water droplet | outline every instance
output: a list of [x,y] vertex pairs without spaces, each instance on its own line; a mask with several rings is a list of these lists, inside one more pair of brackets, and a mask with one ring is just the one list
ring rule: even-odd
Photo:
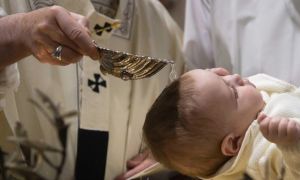
[[175,68],[175,63],[172,63],[171,66],[171,71],[169,75],[169,78],[171,82],[177,79],[177,74]]

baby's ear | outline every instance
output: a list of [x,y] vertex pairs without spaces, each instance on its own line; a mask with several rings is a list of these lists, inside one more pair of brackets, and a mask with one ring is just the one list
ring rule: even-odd
[[227,135],[226,136],[223,140],[221,144],[221,151],[223,155],[228,156],[233,156],[237,155],[240,149],[242,143],[242,139],[244,139],[240,136],[236,136],[232,133],[231,133]]

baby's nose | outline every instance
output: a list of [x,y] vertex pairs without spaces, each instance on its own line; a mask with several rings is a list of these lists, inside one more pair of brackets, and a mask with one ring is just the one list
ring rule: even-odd
[[230,80],[233,86],[234,85],[243,86],[244,84],[244,82],[240,75],[236,74],[232,74],[234,75],[231,75]]

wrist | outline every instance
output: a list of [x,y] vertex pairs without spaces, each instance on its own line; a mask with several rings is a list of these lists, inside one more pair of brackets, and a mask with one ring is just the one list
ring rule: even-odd
[[12,19],[11,25],[13,29],[10,33],[11,37],[11,42],[13,45],[13,46],[18,48],[18,51],[20,51],[25,54],[29,55],[30,53],[28,42],[25,40],[31,37],[31,33],[30,29],[34,26],[31,25],[33,24],[29,22],[30,20],[31,19],[26,16],[28,16],[27,13],[17,13],[19,14],[15,14],[15,15]]
[[28,28],[24,27],[26,26],[26,22],[24,22],[24,14],[18,13],[20,14],[16,14],[7,16],[0,18],[0,29],[1,33],[0,38],[0,53],[2,57],[1,66],[2,67],[4,67],[15,62],[20,59],[30,54],[25,42],[25,37],[28,36],[28,31],[26,34],[26,32]]

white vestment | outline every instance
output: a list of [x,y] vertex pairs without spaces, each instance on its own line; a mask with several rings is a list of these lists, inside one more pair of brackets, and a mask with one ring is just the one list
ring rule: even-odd
[[[70,110],[78,110],[78,88],[77,65],[70,65],[65,67],[53,66],[41,63],[31,55],[18,62],[18,66],[20,73],[20,85],[17,92],[15,93],[11,91],[6,94],[6,105],[4,108],[5,115],[12,129],[17,121],[21,121],[22,123],[28,131],[29,137],[33,139],[40,139],[52,145],[59,147],[59,143],[53,128],[46,119],[44,115],[28,101],[28,99],[35,96],[35,89],[39,89],[49,96],[54,102],[61,104],[62,112],[66,112]],[[67,120],[72,123],[69,129],[69,134],[67,156],[64,169],[61,176],[61,179],[74,179],[74,169],[75,165],[77,144],[78,118],[74,117]],[[17,0],[0,0],[1,5],[9,15],[20,12],[27,12],[35,9],[36,7],[32,5],[30,0],[21,1]],[[75,7],[77,4],[82,12],[76,12],[86,15],[90,12],[94,11],[92,4],[88,1],[84,0],[80,1],[72,1]],[[53,179],[54,171],[50,171],[51,167],[42,165],[39,170],[40,173],[46,177]],[[59,155],[49,155],[50,159],[58,164],[60,157]],[[43,1],[40,5],[53,5],[55,1],[49,0],[40,0]],[[63,1],[58,2],[63,4]],[[36,4],[40,2],[35,1]]]
[[[21,121],[22,123],[28,131],[29,137],[33,139],[40,139],[54,146],[59,146],[58,140],[55,134],[54,128],[49,123],[41,112],[28,101],[28,99],[35,96],[35,89],[39,89],[50,97],[55,102],[61,104],[62,112],[65,112],[71,110],[79,110],[79,79],[77,71],[79,65],[75,64],[64,67],[54,66],[40,63],[37,59],[32,56],[29,56],[18,62],[18,66],[20,73],[20,80],[21,82],[16,93],[9,91],[5,97],[6,101],[4,110],[7,120],[13,130],[16,121]],[[64,169],[60,178],[65,180],[70,179],[74,179],[74,172],[76,157],[77,143],[78,117],[76,117],[67,119],[70,123],[67,156]],[[32,5],[30,0],[22,1],[16,0],[0,0],[2,6],[8,14],[12,14],[20,12],[27,12],[35,9],[36,7]],[[58,4],[68,9],[86,16],[95,11],[90,1],[83,0],[69,1],[70,2],[59,1]],[[18,81],[19,75],[15,65],[5,69],[7,69],[2,77],[8,77],[11,79],[16,76]],[[39,170],[42,175],[53,179],[54,171],[50,171],[50,166],[42,166]],[[54,4],[52,0],[41,0],[40,3],[36,1],[34,2],[38,5],[52,5]],[[60,160],[60,156],[50,155],[50,157],[57,165]],[[12,76],[12,70],[16,71]],[[9,87],[11,88],[17,86],[18,82],[16,85]]]
[[248,76],[259,73],[265,73],[299,86],[300,84],[300,51],[298,50],[300,47],[300,5],[299,0],[263,0],[259,1],[255,0],[200,0],[198,1],[188,0],[186,7],[186,14],[184,42],[184,50],[187,60],[187,64],[190,69],[199,68],[207,68],[217,66],[221,66],[227,68],[233,72],[244,76]]
[[[34,57],[30,56],[19,62],[19,68],[21,76],[21,83],[17,93],[8,98],[11,105],[6,107],[7,117],[10,122],[21,121],[23,122],[33,138],[40,138],[51,144],[58,144],[57,140],[53,136],[53,130],[43,115],[26,100],[34,95],[34,89],[38,88],[47,94],[56,102],[60,102],[66,110],[76,109],[80,111],[80,128],[90,130],[109,131],[109,140],[105,179],[109,180],[126,170],[126,160],[138,153],[141,145],[141,130],[146,112],[156,97],[169,82],[170,66],[165,67],[162,71],[149,79],[134,81],[124,81],[113,77],[109,75],[105,76],[101,75],[106,82],[106,88],[100,86],[100,91],[98,95],[87,85],[89,80],[93,80],[94,74],[99,72],[99,62],[84,57],[80,64],[63,67],[52,66],[39,63]],[[105,42],[95,34],[91,36],[102,46],[131,53],[169,59],[176,61],[176,71],[178,75],[183,72],[183,58],[181,50],[182,40],[182,32],[169,15],[162,5],[156,0],[122,0],[116,17],[122,20],[123,25],[120,30],[115,32],[111,38]],[[72,179],[75,162],[77,142],[77,118],[72,118],[71,123],[73,121],[70,135],[67,164],[63,172],[63,179]],[[82,0],[63,0],[54,2],[68,9],[86,16],[91,14],[94,10],[90,1]],[[0,0],[2,6],[10,13],[23,12],[32,10],[29,1],[9,0]],[[44,172],[51,177],[51,172]]]
[[[86,86],[88,80],[93,78],[95,72],[99,72],[99,66],[98,62],[92,61],[83,61],[82,90],[80,128],[91,130],[109,131],[108,151],[106,167],[105,179],[110,180],[122,172],[126,171],[126,161],[138,153],[142,142],[142,127],[146,113],[156,98],[167,84],[170,82],[169,75],[171,71],[171,67],[167,66],[159,73],[148,79],[133,81],[124,81],[111,76],[100,76],[107,82],[106,88],[100,87],[99,94],[94,92],[90,87]],[[173,60],[176,62],[176,70],[177,74],[183,73],[183,58],[181,50],[181,42],[182,34],[180,29],[162,5],[157,0],[125,0],[121,2],[117,17],[127,24],[123,29],[116,31],[112,37],[108,41],[101,43],[102,46],[116,50],[128,52],[135,54],[145,55]]]

